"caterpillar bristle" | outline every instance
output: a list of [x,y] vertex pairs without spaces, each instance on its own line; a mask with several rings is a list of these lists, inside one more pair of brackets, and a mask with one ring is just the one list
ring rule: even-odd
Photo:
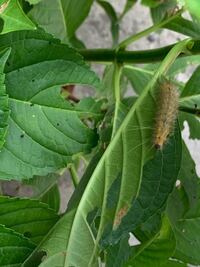
[[158,90],[157,103],[157,110],[155,120],[155,126],[153,139],[154,147],[157,149],[162,149],[168,138],[171,134],[173,131],[175,123],[177,117],[179,101],[179,93],[176,87],[173,83],[166,79],[163,79],[163,80],[159,82]]

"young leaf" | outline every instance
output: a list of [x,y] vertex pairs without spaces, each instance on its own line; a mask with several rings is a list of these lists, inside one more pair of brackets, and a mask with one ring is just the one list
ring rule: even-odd
[[175,9],[177,5],[177,1],[175,0],[167,0],[163,2],[162,1],[160,5],[155,7],[151,9],[151,15],[154,23],[158,23],[167,17],[169,17],[171,12],[173,15],[173,10]]
[[128,267],[134,266],[135,267],[159,267],[164,263],[173,255],[176,245],[175,238],[169,222],[166,216],[163,219],[162,226],[160,232],[156,235],[150,240],[143,244],[136,246],[132,248],[132,256],[131,258],[125,266]]
[[0,266],[11,266],[20,267],[23,262],[31,253],[34,249],[35,245],[22,235],[10,229],[5,228],[3,225],[0,225]]
[[29,14],[31,18],[33,18],[39,26],[45,29],[45,30],[61,40],[66,43],[69,39],[74,37],[76,31],[81,24],[87,16],[90,10],[93,0],[81,0],[83,1],[76,0],[70,1],[72,0],[44,0],[39,3],[33,7]]
[[[81,84],[95,87],[99,87],[100,83],[97,77],[83,62],[74,50],[65,45],[59,45],[53,42],[45,41],[40,41],[36,36],[36,40],[27,38],[24,43],[29,43],[29,50],[21,48],[18,53],[17,48],[22,43],[22,39],[12,43],[13,45],[13,51],[9,59],[6,77],[6,81],[7,91],[9,95],[9,105],[11,110],[11,114],[9,122],[10,133],[7,137],[6,144],[0,154],[1,168],[0,177],[4,179],[12,178],[19,179],[32,177],[34,175],[44,175],[66,166],[70,162],[73,155],[81,152],[86,153],[90,151],[97,141],[97,136],[94,130],[87,127],[81,120],[82,119],[102,117],[100,108],[97,115],[95,100],[91,106],[91,101],[84,100],[78,104],[73,106],[61,96],[60,92],[63,85],[68,84]],[[14,61],[20,56],[22,56],[22,61]],[[27,51],[32,51],[31,46],[35,48],[33,53]],[[24,35],[20,35],[24,41]],[[4,40],[9,38],[7,35]]]
[[5,78],[4,69],[5,65],[10,53],[10,49],[7,49],[2,52],[0,52],[0,149],[1,149],[5,141],[5,137],[7,132],[8,125],[9,109],[8,100],[8,96],[6,93],[5,85],[4,84]]
[[37,28],[36,27],[32,22],[24,13],[18,1],[19,0],[10,0],[6,2],[1,6],[0,7],[0,17],[4,20],[3,29],[1,33],[2,34],[3,34],[14,31],[21,30],[34,30]]
[[0,224],[2,224],[9,228],[10,228],[28,237],[35,243],[39,243],[57,221],[59,217],[53,210],[49,209],[47,205],[36,200],[25,199],[11,198],[1,196],[0,199],[1,210],[0,211]]

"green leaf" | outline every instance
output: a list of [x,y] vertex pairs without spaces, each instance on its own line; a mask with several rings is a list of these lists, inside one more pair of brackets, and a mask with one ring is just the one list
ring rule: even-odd
[[[43,40],[37,39],[37,33],[34,40],[34,35],[17,33],[2,38],[2,44],[11,45],[13,49],[7,65],[6,74],[6,81],[7,91],[9,95],[9,104],[11,111],[9,123],[10,134],[7,137],[6,143],[0,154],[1,169],[0,173],[0,177],[4,179],[16,179],[29,178],[35,175],[39,175],[43,176],[49,173],[64,167],[70,162],[73,155],[81,152],[86,153],[90,151],[97,141],[97,136],[95,131],[84,124],[81,120],[89,118],[93,119],[101,118],[101,114],[100,105],[97,109],[96,101],[85,99],[76,105],[72,105],[62,97],[60,93],[62,85],[69,84],[81,84],[96,87],[100,87],[100,83],[97,77],[84,63],[79,55],[73,50],[67,46]],[[29,50],[27,51],[25,44],[29,45]],[[10,37],[16,38],[14,43]],[[21,61],[16,60],[20,57]]]
[[180,105],[185,107],[194,108],[200,108],[200,90],[199,86],[200,78],[200,65],[193,73],[191,78],[189,80],[185,86],[184,90],[182,91],[181,96]]
[[141,2],[142,4],[152,8],[154,8],[160,5],[162,3],[160,1],[150,0],[142,0]]
[[83,1],[76,0],[70,1],[72,0],[44,0],[39,3],[33,7],[29,14],[31,18],[33,18],[39,26],[43,28],[48,32],[52,34],[64,42],[68,42],[70,38],[74,37],[75,33],[78,28],[86,18],[90,10],[93,0],[81,0]]
[[198,19],[200,19],[200,8],[199,1],[197,0],[185,0],[186,7],[192,15],[196,17]]
[[169,222],[166,216],[165,218],[164,216],[162,226],[160,232],[147,242],[143,244],[133,247],[132,252],[132,257],[125,266],[128,267],[160,267],[160,265],[164,263],[173,255],[176,245],[175,238]]
[[[175,131],[175,135],[170,140],[163,150],[156,153],[155,157],[146,163],[143,168],[143,176],[141,180],[140,187],[137,192],[137,195],[134,199],[131,207],[125,216],[121,217],[121,210],[116,216],[116,222],[115,229],[110,237],[108,241],[113,243],[126,233],[134,230],[143,223],[147,221],[151,217],[155,214],[160,211],[160,212],[165,208],[166,202],[169,196],[172,191],[179,172],[181,160],[181,139],[179,130]],[[105,242],[108,237],[106,231],[103,242]]]
[[[35,262],[35,258],[40,258],[41,252],[45,252],[46,253],[46,257],[45,257],[43,262],[38,266],[42,267],[48,267],[46,266],[52,267],[61,266],[66,266],[65,263],[67,254],[66,253],[67,248],[68,250],[69,243],[70,233],[73,223],[74,216],[76,210],[72,210],[64,215],[55,225],[41,243],[28,259],[24,262],[23,267],[38,267]],[[82,267],[84,267],[85,261],[84,257],[85,258],[84,254],[81,254],[81,256],[79,260],[80,265],[77,265]],[[79,234],[80,234],[79,239],[73,240],[78,243],[80,239],[81,240],[82,231],[84,231],[84,229],[81,230]],[[88,251],[89,247],[85,246],[85,250]],[[76,250],[72,253],[76,254]],[[96,267],[95,264],[94,267]]]
[[110,19],[111,23],[111,30],[113,41],[113,46],[116,46],[118,44],[119,36],[119,24],[117,15],[114,8],[113,7],[110,3],[104,0],[97,0],[98,4],[103,8]]
[[8,127],[8,120],[10,111],[9,110],[8,100],[8,96],[6,93],[5,85],[4,84],[5,80],[5,76],[3,72],[4,70],[5,64],[8,58],[10,53],[10,49],[7,49],[2,52],[0,52],[0,149],[1,149],[5,141],[5,139]]
[[187,267],[188,265],[177,261],[171,260],[169,260],[166,264],[159,266],[162,267]]
[[0,266],[11,266],[20,267],[22,262],[29,256],[36,246],[26,238],[10,229],[5,228],[4,226],[0,225]]
[[43,0],[24,0],[30,3],[32,5],[38,4],[38,3],[42,1]]
[[199,178],[195,171],[195,165],[193,160],[188,150],[184,144],[183,146],[183,154],[181,172],[180,170],[179,178],[181,182],[180,186],[174,191],[169,200],[168,207],[168,212],[172,225],[176,239],[177,243],[176,249],[175,253],[173,257],[184,262],[194,264],[200,264],[199,249],[200,239],[198,233],[200,231],[199,227],[200,217],[200,187]]
[[51,174],[43,177],[37,176],[33,177],[33,179],[23,181],[22,186],[23,187],[24,186],[32,190],[31,198],[37,199],[44,203],[48,204],[48,206],[56,211],[59,211],[60,203],[60,195],[57,182],[59,177],[61,177],[57,174]]
[[[200,108],[200,91],[199,86],[200,78],[199,80],[200,70],[200,65],[193,73],[193,74],[189,80],[186,84],[183,91],[182,92],[180,101],[180,105],[181,109],[182,107],[197,110],[197,112]],[[194,139],[196,138],[200,139],[200,134],[199,129],[200,131],[200,124],[199,119],[197,116],[190,114],[185,113],[187,112],[182,112],[180,116],[182,123],[186,120],[188,123],[190,130],[190,138]]]
[[47,205],[36,200],[25,199],[11,198],[1,196],[0,199],[1,210],[0,211],[0,224],[2,224],[9,228],[10,228],[28,237],[35,243],[39,243],[48,232],[54,224],[55,224],[59,217],[53,210],[49,209]]
[[200,122],[198,117],[188,113],[184,112],[180,112],[179,119],[182,126],[186,120],[187,122],[189,127],[190,133],[189,138],[192,139],[200,139]]
[[199,253],[200,245],[200,239],[198,234],[200,230],[200,203],[198,200],[198,206],[189,210],[186,214],[175,223],[174,228],[174,232],[176,237],[177,243],[176,252],[174,256],[176,258],[187,263],[196,264],[200,264],[200,258]]
[[154,74],[154,72],[150,70],[147,70],[133,66],[126,66],[123,70],[123,74],[127,77],[130,82],[132,86],[134,91],[139,95],[140,95],[148,83],[152,78]]
[[155,7],[151,9],[151,15],[154,23],[158,23],[167,17],[169,17],[171,12],[173,15],[173,12],[177,5],[177,1],[175,0],[167,0],[163,2],[162,1],[160,5]]
[[189,36],[193,38],[197,38],[197,40],[200,36],[200,26],[197,22],[186,19],[181,17],[177,17],[172,21],[164,25],[164,28],[166,28],[182,34]]
[[[114,202],[115,206],[116,214],[122,209],[126,209],[137,196],[138,190],[142,181],[142,166],[154,155],[154,151],[151,149],[152,145],[152,131],[146,130],[142,127],[151,127],[154,121],[155,101],[155,84],[157,80],[166,70],[176,57],[188,43],[188,40],[175,47],[164,61],[162,65],[146,88],[143,93],[130,110],[113,139],[95,169],[89,181],[73,217],[73,221],[68,228],[69,234],[66,240],[64,252],[68,253],[65,259],[65,266],[82,266],[80,267],[98,266],[98,261],[97,256],[99,249],[98,244],[104,229],[108,222],[108,220],[114,222],[115,218],[107,207],[108,192],[116,178],[120,177],[121,186],[118,201]],[[89,224],[88,218],[96,209],[101,215],[97,236],[93,234]],[[57,253],[63,252],[63,246]],[[65,229],[61,232],[68,233]],[[52,266],[51,261],[48,266]]]
[[34,24],[32,22],[24,13],[19,3],[18,4],[18,0],[10,0],[3,4],[4,5],[0,7],[0,16],[4,21],[3,29],[1,33],[2,34],[3,34],[14,31],[21,30],[35,30],[36,28]]

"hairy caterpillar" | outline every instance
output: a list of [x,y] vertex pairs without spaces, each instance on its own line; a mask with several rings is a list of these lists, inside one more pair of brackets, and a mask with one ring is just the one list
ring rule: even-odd
[[179,93],[175,85],[169,81],[165,79],[163,81],[159,83],[159,89],[157,103],[158,103],[158,107],[155,119],[155,124],[153,136],[153,142],[156,149],[162,149],[167,140],[169,135],[170,135],[173,130],[177,116],[179,103]]

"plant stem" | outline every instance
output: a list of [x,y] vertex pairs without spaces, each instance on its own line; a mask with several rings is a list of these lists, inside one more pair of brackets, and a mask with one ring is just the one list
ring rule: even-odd
[[[162,61],[169,52],[177,43],[171,45],[156,49],[145,50],[133,51],[116,51],[113,49],[90,49],[78,50],[79,53],[84,57],[85,61],[92,62],[97,62],[105,64],[106,63],[118,62],[121,63],[129,63],[138,64],[153,63],[157,62]],[[200,54],[200,40],[194,40],[194,45],[190,51],[190,53],[184,54],[186,53],[181,53],[180,52],[179,57],[194,55]]]
[[200,115],[200,110],[195,108],[192,108],[181,106],[179,108],[180,111],[195,115],[199,117]]
[[163,27],[165,25],[173,20],[179,16],[183,11],[184,10],[181,10],[174,15],[170,17],[165,20],[158,23],[148,28],[143,31],[133,35],[129,37],[120,43],[118,47],[118,50],[124,50],[127,46],[136,41],[150,34],[151,33],[156,31]]
[[76,188],[79,182],[79,178],[76,170],[73,164],[70,164],[69,169],[69,170],[72,180],[74,187]]
[[112,135],[112,139],[115,134],[117,130],[118,126],[118,118],[120,106],[121,97],[120,82],[121,74],[122,70],[122,66],[116,63],[115,63],[114,67],[113,80],[114,93],[115,99],[115,109],[113,125]]

